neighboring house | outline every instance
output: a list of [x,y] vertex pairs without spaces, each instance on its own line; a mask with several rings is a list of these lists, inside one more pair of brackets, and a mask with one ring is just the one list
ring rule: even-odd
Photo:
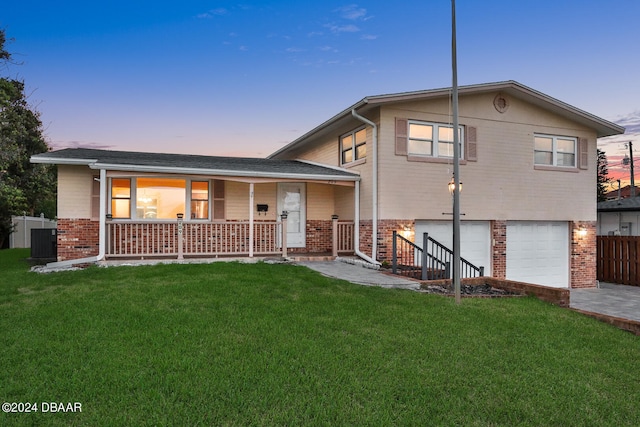
[[[453,134],[450,100],[450,88],[366,97],[265,159],[252,159],[67,149],[32,156],[32,162],[58,164],[58,254],[60,260],[125,256],[176,256],[186,256],[255,255],[281,252],[283,244],[295,253],[354,253],[373,263],[391,259],[393,231],[399,231],[420,243],[423,231],[450,247],[452,200],[447,187],[452,175]],[[462,156],[460,164],[462,228],[461,256],[484,268],[486,275],[558,287],[592,287],[596,280],[596,138],[623,133],[625,129],[513,81],[459,87],[459,113]],[[281,237],[280,213],[287,211],[285,237]],[[184,222],[179,225],[175,217],[184,213]],[[178,245],[176,235],[185,240]]]
[[597,227],[597,236],[640,236],[640,197],[634,197],[617,200],[604,201],[597,204],[597,212],[598,216]]
[[[603,196],[606,201],[613,200],[628,198],[631,196],[631,188],[630,184],[625,186],[620,188],[621,189],[612,190],[604,194]],[[635,186],[635,195],[640,197],[640,187]]]

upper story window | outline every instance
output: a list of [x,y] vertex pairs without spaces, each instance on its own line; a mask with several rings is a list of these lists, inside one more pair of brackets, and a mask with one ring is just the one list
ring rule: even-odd
[[[408,120],[408,134],[407,153],[410,155],[436,157],[452,158],[454,154],[454,140],[453,125]],[[459,127],[460,158],[464,158],[463,147],[463,128]]]
[[366,158],[366,128],[363,127],[348,133],[340,137],[341,164],[346,164],[358,161]]
[[538,134],[534,136],[534,159],[535,165],[566,167],[576,167],[576,156],[578,143],[577,138]]

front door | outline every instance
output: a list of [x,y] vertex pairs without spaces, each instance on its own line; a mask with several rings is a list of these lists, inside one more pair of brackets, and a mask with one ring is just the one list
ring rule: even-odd
[[278,203],[277,207],[279,216],[284,211],[288,212],[287,223],[287,247],[295,248],[306,246],[306,218],[305,214],[306,208],[305,203],[306,199],[305,194],[305,183],[278,183]]

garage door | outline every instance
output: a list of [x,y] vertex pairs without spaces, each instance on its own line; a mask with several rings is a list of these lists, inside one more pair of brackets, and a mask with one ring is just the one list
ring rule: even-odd
[[[490,275],[491,271],[491,230],[489,221],[462,221],[460,232],[461,256],[476,266],[485,268],[485,275]],[[422,248],[422,237],[424,232],[429,233],[429,236],[450,249],[453,249],[452,221],[416,221],[415,228],[415,243]]]
[[569,235],[567,222],[552,222],[515,221],[507,223],[507,262],[506,275],[507,279],[555,287],[568,287],[569,281]]

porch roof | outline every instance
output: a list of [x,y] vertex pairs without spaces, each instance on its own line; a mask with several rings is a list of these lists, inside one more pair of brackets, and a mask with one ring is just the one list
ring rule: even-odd
[[68,148],[35,155],[31,157],[31,163],[39,163],[63,165],[85,165],[92,169],[100,169],[120,171],[227,176],[263,178],[346,181],[356,181],[360,180],[359,174],[342,168],[295,160],[210,156],[179,154],[119,151],[79,148]]

